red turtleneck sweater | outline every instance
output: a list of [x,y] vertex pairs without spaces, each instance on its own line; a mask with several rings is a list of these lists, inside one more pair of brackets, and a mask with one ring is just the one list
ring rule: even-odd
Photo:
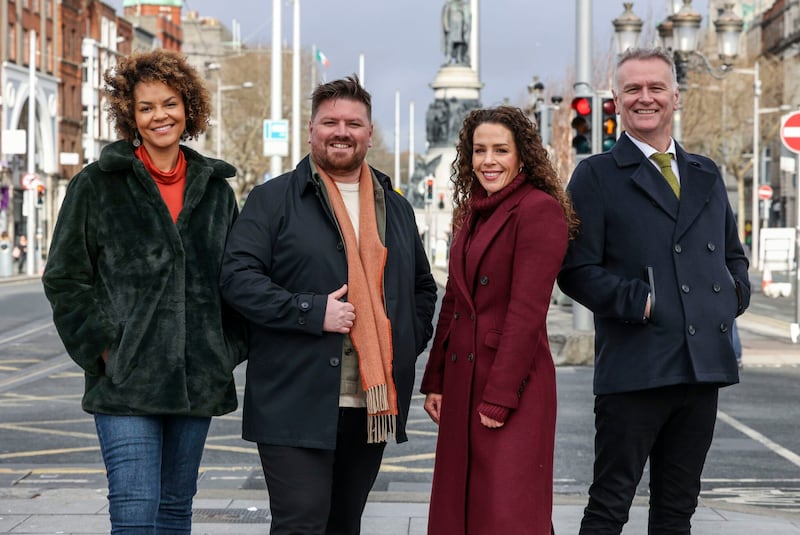
[[176,223],[183,206],[184,188],[185,190],[187,164],[183,153],[179,148],[177,163],[173,169],[165,172],[158,169],[153,163],[144,145],[140,145],[135,151],[136,156],[141,160],[147,170],[153,178],[170,213],[174,222]]

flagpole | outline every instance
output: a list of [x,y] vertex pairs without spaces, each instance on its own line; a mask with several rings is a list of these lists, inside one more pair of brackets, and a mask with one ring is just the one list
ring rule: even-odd
[[312,45],[312,50],[311,73],[311,89],[312,93],[316,88],[318,84],[317,79],[317,63],[316,59],[317,55],[317,49],[316,45]]
[[[272,14],[273,18],[272,31],[271,70],[271,120],[276,121],[282,119],[282,45],[281,22],[281,8],[282,0],[273,0],[272,8],[273,6]],[[270,172],[272,179],[282,174],[282,157],[278,155],[272,155],[270,163]]]
[[291,155],[292,159],[291,164],[296,165],[300,159],[300,70],[300,0],[293,0],[294,4],[293,21],[292,85],[292,146]]

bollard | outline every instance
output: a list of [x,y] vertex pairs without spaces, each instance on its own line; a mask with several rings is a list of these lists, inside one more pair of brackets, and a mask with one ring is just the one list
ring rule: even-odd
[[0,235],[0,277],[8,277],[12,275],[14,271],[14,260],[12,256],[13,244],[12,240],[11,240],[7,231],[3,231]]

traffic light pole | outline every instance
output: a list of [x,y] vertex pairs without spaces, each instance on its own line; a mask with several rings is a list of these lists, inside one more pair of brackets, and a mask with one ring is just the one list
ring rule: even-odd
[[[592,96],[591,73],[592,10],[591,0],[576,0],[576,71],[575,92],[576,96]],[[573,300],[572,308],[573,320],[573,328],[577,331],[593,331],[593,315],[588,309]],[[593,135],[592,145],[596,143]],[[592,147],[593,152],[598,152]]]

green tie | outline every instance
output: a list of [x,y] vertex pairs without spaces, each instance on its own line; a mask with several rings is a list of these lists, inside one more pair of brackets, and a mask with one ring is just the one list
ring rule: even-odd
[[672,154],[666,153],[655,153],[650,156],[659,166],[664,177],[671,188],[677,197],[680,198],[680,187],[679,182],[671,167]]

